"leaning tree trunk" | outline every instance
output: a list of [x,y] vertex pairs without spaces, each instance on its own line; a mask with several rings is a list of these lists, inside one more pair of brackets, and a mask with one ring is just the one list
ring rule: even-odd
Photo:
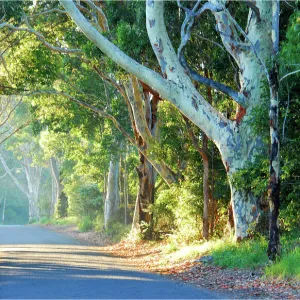
[[158,141],[158,122],[157,115],[158,105],[160,98],[158,94],[148,86],[141,82],[138,82],[136,78],[132,77],[131,80],[131,87],[127,89],[128,98],[130,103],[130,109],[132,113],[132,126],[134,131],[136,143],[141,151],[139,151],[140,165],[136,168],[139,181],[139,186],[136,201],[132,229],[134,230],[138,229],[143,222],[147,227],[145,234],[145,238],[151,238],[153,229],[153,212],[150,211],[150,207],[154,202],[155,185],[157,174],[157,169],[159,170],[161,175],[168,184],[172,184],[175,180],[174,174],[172,172],[163,162],[157,163],[155,168],[146,157],[143,153],[148,153],[149,149],[149,145],[153,141]]
[[107,186],[107,191],[104,208],[104,226],[106,230],[108,225],[108,224],[119,208],[120,201],[119,186],[119,160],[117,159],[112,159],[110,162],[108,177]]

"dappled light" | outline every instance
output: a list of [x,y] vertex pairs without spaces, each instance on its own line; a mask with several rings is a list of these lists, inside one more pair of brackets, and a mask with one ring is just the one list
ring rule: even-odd
[[[0,5],[0,269],[0,295],[20,298],[23,292],[13,287],[22,286],[25,298],[33,295],[29,287],[22,284],[32,281],[40,296],[56,298],[55,290],[63,297],[98,297],[101,288],[101,297],[122,297],[121,291],[114,286],[120,283],[127,294],[138,298],[183,296],[170,291],[162,296],[159,287],[163,280],[142,271],[158,272],[202,288],[206,286],[217,292],[227,290],[229,298],[264,297],[269,288],[255,287],[258,279],[272,290],[273,281],[282,280],[278,294],[271,293],[275,298],[298,297],[300,269],[294,266],[299,258],[300,238],[300,137],[300,1],[260,0],[251,1],[201,0],[186,1],[176,0],[113,1],[109,0],[48,0],[18,1],[1,0]],[[197,293],[191,287],[184,291],[193,298]],[[252,286],[247,291],[242,286],[248,284]],[[242,283],[236,284],[241,272]],[[200,297],[209,295],[202,290]]]

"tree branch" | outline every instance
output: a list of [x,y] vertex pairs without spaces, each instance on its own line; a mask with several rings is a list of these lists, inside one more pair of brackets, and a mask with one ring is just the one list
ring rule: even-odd
[[18,132],[19,131],[23,129],[28,126],[31,122],[32,121],[27,121],[26,123],[22,125],[15,129],[15,130],[2,140],[0,141],[0,145],[2,144],[12,136]]
[[21,27],[16,27],[6,22],[0,24],[0,29],[3,28],[7,27],[13,31],[17,31],[26,32],[30,33],[36,36],[38,40],[44,44],[45,46],[51,50],[58,52],[64,53],[75,54],[82,54],[82,51],[78,49],[70,49],[54,46],[47,42],[45,37],[40,33],[36,31],[29,26],[29,28]]
[[[22,101],[23,99],[21,98],[17,103],[8,113],[5,119],[0,123],[0,127],[6,124],[7,120],[8,121],[12,114]],[[0,116],[4,113],[2,112],[1,112]]]
[[43,15],[48,14],[55,12],[61,13],[64,14],[68,13],[66,11],[55,8],[54,9],[46,10],[42,12],[27,16],[28,18],[32,18]]
[[285,79],[285,78],[289,76],[297,73],[300,72],[300,68],[299,70],[296,70],[285,75],[281,78],[280,78],[279,82],[280,82]]
[[87,37],[90,40],[102,51],[124,69],[128,72],[134,75],[151,86],[158,86],[160,90],[165,90],[167,82],[157,73],[138,63],[130,57],[123,52],[106,38],[97,30],[92,26],[89,22],[80,12],[76,6],[72,1],[64,0],[60,0],[60,2],[64,7],[70,16]]
[[245,108],[247,108],[248,104],[247,103],[247,98],[241,93],[240,93],[225,85],[203,76],[198,73],[189,67],[182,53],[180,57],[180,61],[182,65],[191,79],[207,86],[217,90],[227,95],[232,98],[235,102]]
[[245,3],[248,7],[252,9],[256,15],[258,23],[259,22],[261,21],[260,12],[258,8],[255,4],[255,2],[253,2],[250,0],[246,0]]
[[200,147],[197,139],[192,128],[189,120],[183,114],[182,116],[185,122],[186,128],[189,134],[193,144],[195,148],[201,156],[203,160],[208,160],[208,153],[205,151],[204,151],[202,147]]
[[[131,74],[135,76],[141,81],[154,88],[159,93],[161,98],[167,99],[172,103],[194,123],[204,131],[210,139],[218,143],[226,137],[236,135],[233,130],[234,124],[221,114],[202,97],[196,89],[190,79],[184,72],[183,68],[180,64],[175,52],[172,52],[171,44],[165,45],[167,52],[171,55],[170,59],[177,65],[169,65],[166,71],[168,72],[168,80],[164,79],[156,72],[140,64],[124,53],[100,33],[81,13],[76,6],[73,1],[60,0],[60,2],[73,20],[88,38],[91,41],[103,52],[117,64]],[[159,18],[163,17],[163,1],[154,1],[150,0],[146,2],[147,7],[146,11],[154,7],[151,15],[147,14],[147,31],[156,23],[156,16],[153,12],[158,10]],[[161,47],[162,43],[160,40],[160,31],[156,37],[157,30],[152,33],[147,32],[158,57],[161,50],[165,53]],[[160,62],[163,70],[167,62],[162,58]],[[171,76],[173,72],[178,75]],[[155,19],[149,19],[152,15]],[[164,23],[157,20],[162,24]],[[169,58],[165,58],[169,61]]]
[[29,198],[29,193],[25,190],[16,177],[12,174],[10,169],[8,167],[0,151],[0,160],[2,164],[2,165],[7,173],[11,178],[20,190],[22,192]]

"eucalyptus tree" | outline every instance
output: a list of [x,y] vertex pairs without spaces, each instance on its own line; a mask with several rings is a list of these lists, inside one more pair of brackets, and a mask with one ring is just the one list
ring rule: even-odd
[[[278,1],[259,1],[254,5],[250,4],[246,30],[243,30],[234,18],[225,1],[212,0],[203,4],[199,1],[190,8],[184,6],[179,3],[180,8],[185,12],[186,17],[183,23],[181,33],[181,42],[177,55],[168,36],[164,20],[164,1],[146,1],[146,23],[149,39],[160,66],[162,75],[138,63],[110,42],[80,11],[72,1],[65,1],[60,2],[73,20],[88,38],[101,50],[123,68],[157,91],[160,95],[173,103],[185,116],[202,129],[217,146],[220,152],[229,177],[235,221],[235,233],[236,239],[241,239],[247,236],[247,230],[250,223],[256,220],[259,214],[258,198],[246,190],[239,190],[232,182],[232,176],[245,167],[247,162],[254,161],[256,155],[266,147],[259,135],[255,135],[248,123],[255,109],[261,105],[260,99],[264,97],[262,83],[267,78],[271,90],[272,118],[273,126],[271,126],[272,146],[271,168],[272,176],[271,207],[278,211],[279,183],[279,141],[277,135],[276,110],[277,112],[276,87],[274,69],[267,67],[269,58],[276,55],[278,40],[278,18],[279,12]],[[205,83],[203,79],[184,62],[184,49],[191,37],[193,24],[205,11],[209,11],[214,15],[217,25],[217,30],[227,51],[234,59],[239,69],[240,90],[236,91],[223,84],[206,79],[207,84],[229,95],[244,111],[244,117],[234,121],[228,119],[222,115],[204,99],[194,86],[192,79]],[[276,245],[270,252],[276,252]]]

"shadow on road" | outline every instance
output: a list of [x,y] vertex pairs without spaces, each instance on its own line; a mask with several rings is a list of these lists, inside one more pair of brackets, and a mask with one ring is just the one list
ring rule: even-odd
[[81,298],[89,299],[93,298],[154,299],[207,298],[213,298],[192,288],[166,280],[159,276],[138,271],[128,260],[114,257],[97,251],[97,247],[92,246],[62,245],[6,245],[0,247],[1,254],[0,259],[0,298],[40,298],[44,299]]

